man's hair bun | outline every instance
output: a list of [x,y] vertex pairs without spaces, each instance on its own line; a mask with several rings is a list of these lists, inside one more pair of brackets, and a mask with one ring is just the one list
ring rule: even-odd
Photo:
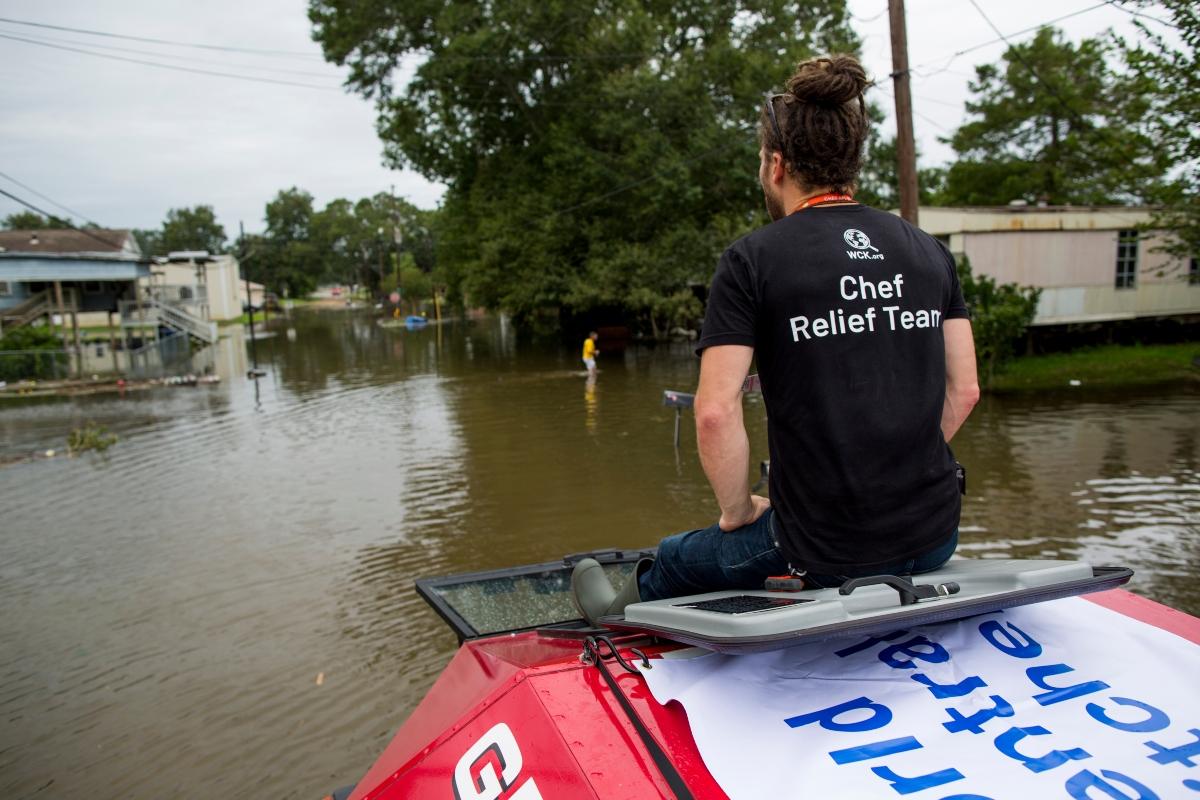
[[787,91],[799,101],[825,107],[835,108],[859,98],[870,84],[864,69],[854,56],[838,54],[801,63],[787,85]]
[[864,92],[871,84],[862,66],[853,55],[837,54],[801,62],[787,83],[785,97],[769,97],[760,112],[759,127],[760,143],[765,150],[780,153],[787,170],[807,187],[830,187],[833,192],[851,193],[862,162],[864,144],[870,129]]

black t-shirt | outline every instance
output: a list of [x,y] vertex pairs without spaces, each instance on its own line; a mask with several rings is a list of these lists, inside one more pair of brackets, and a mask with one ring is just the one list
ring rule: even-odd
[[795,568],[840,575],[848,567],[868,568],[915,557],[945,542],[959,525],[960,503],[953,459],[939,427],[946,389],[943,320],[968,317],[952,256],[940,242],[896,216],[860,205],[814,207],[785,217],[736,241],[722,256],[713,281],[698,351],[719,344],[753,346],[768,416],[771,499],[781,548]]

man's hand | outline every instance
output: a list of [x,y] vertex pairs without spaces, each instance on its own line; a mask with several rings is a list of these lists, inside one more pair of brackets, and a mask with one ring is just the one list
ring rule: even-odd
[[746,503],[738,508],[723,511],[718,524],[721,530],[728,533],[758,520],[766,510],[770,508],[770,499],[757,495],[748,495]]

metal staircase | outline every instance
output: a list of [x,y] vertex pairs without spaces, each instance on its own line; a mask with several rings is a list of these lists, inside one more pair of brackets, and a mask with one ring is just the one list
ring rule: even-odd
[[137,301],[123,300],[119,304],[122,327],[131,328],[146,325],[160,325],[185,334],[199,341],[210,345],[218,340],[218,324],[191,313],[181,306],[165,303],[153,297],[143,297],[139,308]]

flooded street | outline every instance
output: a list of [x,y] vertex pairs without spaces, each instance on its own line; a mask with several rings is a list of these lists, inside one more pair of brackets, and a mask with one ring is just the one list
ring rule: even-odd
[[[601,353],[599,381],[588,389],[576,347],[524,342],[498,320],[414,330],[380,328],[368,314],[299,311],[257,344],[265,379],[248,382],[239,342],[222,342],[219,385],[0,404],[0,458],[65,447],[67,432],[91,420],[121,437],[107,453],[33,460],[0,469],[0,793],[5,798],[257,797],[315,798],[361,777],[455,650],[454,636],[413,591],[413,578],[541,561],[588,549],[651,545],[666,533],[709,524],[717,512],[695,452],[690,412],[685,415],[681,450],[672,448],[674,413],[660,404],[663,389],[693,390],[699,367],[687,344]],[[972,556],[1058,557],[1132,566],[1131,591],[1200,615],[1200,391],[1193,386],[1097,393],[1084,386],[1053,394],[985,398],[953,444],[969,471],[960,553]],[[747,410],[754,459],[766,459],[765,419],[756,397]]]

